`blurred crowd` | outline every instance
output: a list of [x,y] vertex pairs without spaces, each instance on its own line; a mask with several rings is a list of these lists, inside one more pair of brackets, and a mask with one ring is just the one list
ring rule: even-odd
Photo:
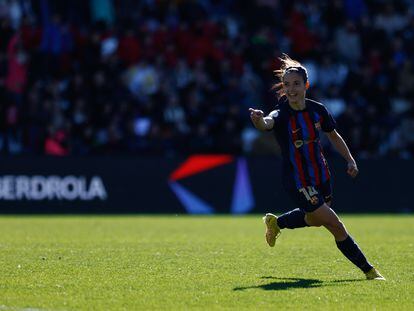
[[268,0],[245,1],[229,0],[144,0],[79,0],[63,1],[41,0],[0,0],[0,153],[8,154],[88,155],[93,154],[156,154],[169,155],[205,152],[264,154],[278,152],[270,133],[260,133],[251,126],[247,109],[253,107],[269,112],[275,108],[276,97],[270,86],[276,82],[273,72],[279,65],[277,58],[283,52],[301,61],[308,69],[311,86],[307,96],[325,104],[336,118],[339,130],[358,157],[390,157],[411,158],[414,154],[414,2],[410,0],[300,0],[296,1]]

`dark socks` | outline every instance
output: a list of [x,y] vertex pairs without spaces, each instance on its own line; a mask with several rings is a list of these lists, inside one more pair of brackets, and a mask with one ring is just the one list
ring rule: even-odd
[[[346,239],[342,241],[336,241],[337,246],[344,255],[348,259],[365,273],[372,269],[373,267],[367,260],[365,256],[358,246],[349,234]],[[299,228],[308,226],[305,220],[305,213],[299,209],[295,209],[284,214],[278,217],[277,222],[280,229],[286,228],[291,229]]]
[[306,222],[305,221],[305,213],[299,209],[295,209],[295,210],[290,211],[278,217],[278,218],[277,222],[280,229],[288,228],[289,229],[299,228],[308,226]]
[[352,238],[352,237],[348,235],[348,236],[345,240],[341,241],[336,241],[337,246],[339,249],[344,255],[346,257],[354,264],[359,268],[365,273],[372,269],[372,265],[368,262],[365,256],[358,246]]

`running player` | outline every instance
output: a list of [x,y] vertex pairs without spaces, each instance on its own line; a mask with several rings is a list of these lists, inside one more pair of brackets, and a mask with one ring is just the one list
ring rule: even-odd
[[343,254],[365,274],[367,279],[386,280],[369,262],[361,250],[349,234],[337,215],[330,207],[332,200],[332,194],[328,164],[323,154],[319,136],[319,130],[325,132],[330,142],[347,162],[347,173],[354,178],[358,173],[358,167],[345,142],[336,130],[336,125],[335,121],[324,105],[304,97],[309,86],[307,70],[298,62],[285,55],[280,59],[282,63],[281,69],[276,71],[276,75],[281,81],[274,86],[278,93],[279,103],[276,110],[272,111],[268,116],[264,116],[263,111],[250,108],[250,116],[253,123],[256,128],[263,131],[273,131],[282,151],[283,165],[283,184],[295,203],[297,208],[278,217],[269,213],[263,218],[266,226],[266,241],[272,248],[282,229],[287,228],[292,229],[310,226],[323,226],[331,232],[335,239],[337,246]]

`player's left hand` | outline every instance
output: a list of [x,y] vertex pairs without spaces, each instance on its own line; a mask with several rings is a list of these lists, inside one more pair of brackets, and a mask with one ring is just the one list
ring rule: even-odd
[[349,162],[348,163],[347,173],[353,178],[355,178],[357,175],[359,171],[357,166],[355,162],[353,161]]

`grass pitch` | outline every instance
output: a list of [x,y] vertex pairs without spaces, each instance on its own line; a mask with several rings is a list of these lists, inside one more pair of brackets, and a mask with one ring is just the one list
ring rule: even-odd
[[160,309],[178,310],[199,309],[293,309],[414,310],[414,304],[414,216],[342,216],[343,221],[369,259],[388,280],[384,282],[364,280],[364,275],[342,256],[329,233],[324,228],[309,228],[283,231],[274,248],[269,248],[264,240],[264,227],[260,215],[243,217],[225,216],[201,217],[179,216],[98,216],[32,217],[0,216],[0,310],[137,310]]

